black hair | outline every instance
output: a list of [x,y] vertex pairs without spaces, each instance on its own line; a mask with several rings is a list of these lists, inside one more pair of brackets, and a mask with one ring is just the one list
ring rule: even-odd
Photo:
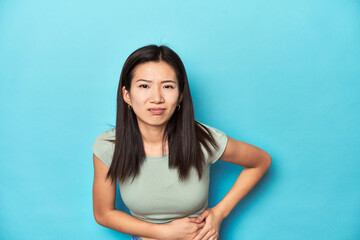
[[212,157],[210,143],[214,148],[218,147],[209,129],[194,119],[194,113],[193,104],[185,68],[179,56],[173,50],[166,46],[149,45],[140,48],[135,51],[129,56],[125,62],[121,72],[117,93],[117,110],[115,132],[115,140],[109,140],[115,144],[114,152],[111,165],[107,174],[107,178],[111,178],[112,184],[117,179],[121,182],[130,177],[134,178],[139,174],[140,168],[146,157],[136,115],[132,109],[129,110],[127,103],[124,101],[122,91],[123,85],[128,92],[130,89],[135,67],[142,63],[163,61],[172,66],[176,74],[179,86],[179,93],[184,94],[180,105],[180,110],[175,110],[172,116],[169,120],[166,126],[163,138],[163,144],[166,137],[168,141],[169,156],[169,168],[177,168],[180,181],[185,180],[189,173],[191,167],[195,167],[200,180],[202,176],[203,166],[205,162],[204,155],[201,148],[201,144]]

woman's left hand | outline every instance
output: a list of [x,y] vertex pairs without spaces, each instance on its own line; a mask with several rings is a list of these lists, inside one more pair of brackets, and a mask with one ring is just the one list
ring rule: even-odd
[[218,240],[219,236],[219,231],[221,223],[223,219],[223,218],[220,213],[216,211],[217,210],[213,208],[209,208],[205,210],[196,218],[196,223],[201,223],[199,222],[205,221],[205,224],[201,231],[198,234],[193,240]]

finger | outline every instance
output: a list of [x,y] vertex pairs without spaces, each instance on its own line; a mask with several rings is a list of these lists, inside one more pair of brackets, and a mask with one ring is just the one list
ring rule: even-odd
[[209,240],[218,240],[218,237],[215,235],[214,235],[210,237]]
[[199,228],[197,229],[200,229],[204,227],[206,223],[204,222],[200,222],[202,223],[197,223],[197,225],[195,225]]
[[205,236],[202,238],[200,239],[203,240],[210,240],[210,239],[213,235],[213,233],[209,231],[210,232],[207,232]]
[[205,235],[208,233],[208,229],[204,228],[196,235],[196,237],[192,240],[203,240]]
[[196,223],[196,218],[192,218],[190,219],[189,217],[189,221],[192,223],[196,224],[197,229],[200,231],[199,229],[202,229],[206,223],[207,222],[204,222]]
[[206,223],[204,222],[200,222],[202,223],[194,223],[197,229],[197,231],[196,229],[197,233],[199,233],[203,227],[204,227]]
[[209,215],[209,211],[207,210],[206,210],[200,214],[196,219],[197,224],[198,223],[201,222]]
[[196,223],[196,219],[198,219],[193,217],[188,217],[189,221],[193,223]]

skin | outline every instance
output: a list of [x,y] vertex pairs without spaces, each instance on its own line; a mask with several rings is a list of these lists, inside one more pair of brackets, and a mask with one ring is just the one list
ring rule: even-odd
[[[167,123],[173,114],[177,106],[182,101],[182,94],[179,93],[179,88],[178,83],[174,69],[169,64],[162,62],[150,62],[138,65],[134,70],[134,74],[132,79],[130,91],[126,91],[125,87],[122,88],[124,101],[132,107],[137,117],[139,128],[143,138],[144,149],[147,156],[159,156],[163,155],[162,151],[162,137]],[[161,108],[165,109],[164,114],[155,114],[148,110],[152,108]],[[165,152],[168,151],[166,142],[165,144]]]
[[[93,203],[95,220],[101,225],[121,232],[138,236],[145,240],[214,240],[219,238],[219,230],[222,222],[236,205],[259,181],[271,165],[271,156],[263,150],[250,144],[228,137],[228,143],[220,160],[242,166],[244,167],[231,189],[217,205],[204,211],[196,218],[185,217],[166,224],[155,224],[140,220],[128,214],[115,209],[115,199],[116,185],[105,179],[108,169],[97,156],[93,154],[94,164]],[[137,117],[139,128],[143,138],[145,154],[149,156],[161,156],[168,151],[166,141],[164,150],[162,144],[162,137],[167,123],[181,101],[183,96],[179,92],[175,71],[171,66],[164,62],[150,62],[139,65],[135,68],[130,91],[122,89],[125,102],[131,105]],[[163,113],[157,114],[148,110],[152,108],[164,108]]]

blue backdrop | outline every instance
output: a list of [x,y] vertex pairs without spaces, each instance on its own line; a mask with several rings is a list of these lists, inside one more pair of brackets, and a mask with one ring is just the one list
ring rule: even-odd
[[[93,168],[91,147],[97,135],[115,123],[117,85],[123,63],[131,51],[148,44],[165,44],[174,49],[181,57],[187,70],[196,112],[196,119],[223,131],[233,138],[253,144],[269,152],[273,159],[272,166],[262,180],[238,205],[221,226],[221,239],[263,240],[344,239],[351,240],[360,239],[360,160],[360,93],[360,5],[358,0],[281,1],[251,0],[237,1],[114,1],[47,1],[43,0],[19,1],[1,0],[0,5],[0,136],[1,160],[0,181],[0,239],[130,239],[128,235],[102,227],[95,222],[92,211],[92,190]],[[218,161],[211,169],[210,207],[220,201],[232,185],[242,168],[231,164]],[[124,206],[119,198],[118,207],[124,211]]]

